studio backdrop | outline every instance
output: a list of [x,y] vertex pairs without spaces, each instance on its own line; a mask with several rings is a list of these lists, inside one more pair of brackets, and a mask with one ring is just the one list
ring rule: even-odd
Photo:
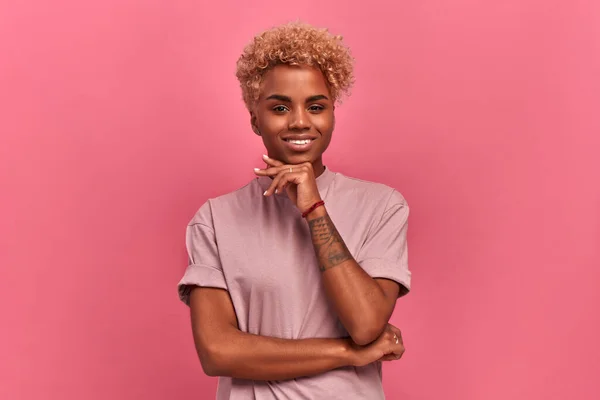
[[336,172],[389,185],[403,193],[411,208],[408,243],[413,291],[399,301],[391,321],[402,329],[406,347],[402,360],[384,364],[384,387],[390,400],[592,400],[600,398],[600,311],[600,162],[600,3],[589,0],[557,1],[526,0],[310,1],[295,3],[277,1],[105,0],[27,0],[0,2],[0,400],[213,399],[217,380],[204,375],[194,350],[188,308],[177,299],[176,285],[187,264],[184,239],[186,225],[204,200],[241,187],[254,178],[253,167],[261,167],[262,144],[251,128],[234,72],[237,56],[255,34],[274,25],[298,19],[343,35],[357,62],[354,92],[336,110],[337,126],[324,163]]

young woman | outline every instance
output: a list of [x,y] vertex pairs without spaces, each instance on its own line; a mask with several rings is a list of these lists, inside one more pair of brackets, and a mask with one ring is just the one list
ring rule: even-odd
[[408,205],[399,192],[385,185],[353,179],[332,171],[323,164],[323,155],[330,143],[335,123],[335,105],[342,93],[348,92],[353,80],[351,56],[340,37],[304,24],[292,23],[271,29],[254,38],[237,61],[237,72],[253,131],[262,138],[268,155],[262,157],[267,167],[255,170],[257,178],[239,190],[207,201],[198,211],[187,227],[188,266],[178,288],[181,299],[190,306],[194,341],[205,374],[220,377],[216,399],[328,399],[383,399],[381,362],[399,359],[404,351],[400,330],[388,323],[398,297],[408,292],[410,285],[406,244]]

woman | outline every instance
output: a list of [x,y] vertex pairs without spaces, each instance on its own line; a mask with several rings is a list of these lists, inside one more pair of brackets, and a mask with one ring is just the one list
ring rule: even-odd
[[241,189],[208,201],[201,207],[187,227],[187,245],[190,262],[179,285],[180,298],[190,306],[194,340],[203,369],[209,376],[220,376],[217,399],[383,399],[381,362],[399,359],[404,351],[400,331],[388,323],[398,297],[408,292],[410,285],[406,244],[408,206],[399,192],[384,185],[350,178],[325,168],[322,157],[330,142],[335,123],[334,111],[341,94],[348,91],[353,81],[351,55],[339,37],[304,24],[294,23],[274,28],[259,35],[246,48],[237,63],[237,72],[253,131],[262,138],[268,155],[262,156],[267,167],[255,170],[257,178]]

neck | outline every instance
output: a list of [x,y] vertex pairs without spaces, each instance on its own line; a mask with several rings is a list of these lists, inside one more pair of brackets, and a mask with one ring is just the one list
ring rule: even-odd
[[320,176],[325,170],[325,168],[323,164],[322,158],[319,158],[312,163],[313,169],[316,177]]

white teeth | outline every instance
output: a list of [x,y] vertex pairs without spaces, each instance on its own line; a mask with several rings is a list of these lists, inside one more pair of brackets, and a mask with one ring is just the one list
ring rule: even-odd
[[305,140],[289,140],[289,142],[295,144],[300,145],[304,145],[309,143],[312,141],[309,139]]

